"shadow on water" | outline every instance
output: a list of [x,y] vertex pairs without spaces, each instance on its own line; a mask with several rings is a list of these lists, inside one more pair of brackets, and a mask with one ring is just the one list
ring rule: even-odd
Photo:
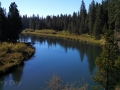
[[21,80],[23,73],[24,65],[23,65],[19,67],[11,73],[12,77],[12,79],[15,83],[17,86],[18,83],[16,82],[21,82]]
[[3,75],[0,79],[0,90],[3,90],[3,86],[4,86],[3,82],[5,78]]
[[[21,66],[17,68],[9,74],[7,75],[1,76],[0,79],[0,90],[4,90],[5,89],[5,90],[9,90],[9,86],[10,87],[13,85],[17,85],[18,87],[19,82],[21,82],[22,75],[23,73],[24,65]],[[7,87],[6,88],[6,86],[7,86]],[[3,88],[4,88],[4,89],[3,89]]]

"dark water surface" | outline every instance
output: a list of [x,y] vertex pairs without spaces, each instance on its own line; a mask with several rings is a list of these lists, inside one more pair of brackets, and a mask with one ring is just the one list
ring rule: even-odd
[[[49,81],[52,74],[57,74],[63,80],[63,84],[68,83],[73,83],[77,86],[80,85],[80,82],[83,83],[87,82],[89,85],[89,90],[91,90],[91,86],[95,85],[95,84],[91,78],[91,77],[96,70],[95,60],[96,58],[100,53],[102,51],[100,47],[98,46],[91,45],[82,43],[75,41],[59,39],[37,37],[35,36],[21,35],[21,36],[20,40],[26,42],[31,42],[34,46],[36,49],[36,51],[33,57],[27,61],[25,62],[24,66],[22,66],[18,68],[11,73],[7,75],[0,78],[0,90],[42,90],[42,89],[47,87],[46,84],[47,81]],[[84,78],[84,81],[81,79]]]

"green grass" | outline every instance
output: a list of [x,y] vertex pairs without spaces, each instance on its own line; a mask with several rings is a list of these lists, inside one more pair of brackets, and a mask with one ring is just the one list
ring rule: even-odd
[[1,75],[8,72],[10,67],[11,69],[12,67],[20,65],[22,62],[23,64],[23,61],[27,59],[34,53],[34,49],[32,47],[25,45],[27,44],[21,43],[12,43],[2,42],[4,43],[0,43],[0,75]]
[[44,37],[54,37],[67,39],[76,40],[82,42],[88,43],[91,44],[100,45],[104,45],[105,41],[104,38],[99,39],[101,40],[97,40],[93,37],[92,37],[88,34],[83,34],[79,35],[71,34],[67,31],[63,30],[64,31],[58,31],[46,29],[42,30],[36,30],[34,31],[30,29],[25,29],[25,31],[24,29],[22,33],[25,34],[33,34]]

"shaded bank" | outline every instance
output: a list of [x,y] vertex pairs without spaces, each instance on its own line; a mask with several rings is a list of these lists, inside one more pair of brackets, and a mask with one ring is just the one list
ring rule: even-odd
[[25,43],[8,43],[4,42],[0,44],[1,48],[0,46],[0,76],[4,75],[5,74],[9,73],[15,69],[17,67],[24,64],[24,61],[30,58],[31,56],[32,58],[32,56],[35,52],[35,50],[32,46],[24,44]]

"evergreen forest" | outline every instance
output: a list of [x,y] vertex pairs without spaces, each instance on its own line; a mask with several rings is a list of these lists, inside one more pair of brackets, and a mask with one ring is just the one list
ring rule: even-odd
[[86,9],[85,5],[84,0],[82,0],[80,8],[81,9],[77,12],[73,12],[73,14],[72,15],[68,14],[70,15],[64,14],[66,15],[61,14],[56,16],[52,15],[54,16],[49,15],[45,17],[47,18],[41,17],[38,15],[34,15],[34,13],[31,17],[27,17],[27,15],[23,15],[22,18],[22,23],[23,29],[29,28],[35,31],[35,30],[52,29],[56,31],[61,31],[66,30],[64,31],[69,31],[70,34],[75,34],[77,35],[86,34],[86,33],[90,35],[95,37],[95,39],[100,39],[102,34],[103,36],[107,30],[114,30],[115,32],[119,32],[120,30],[120,4],[120,0],[102,0],[101,3],[96,2],[93,0],[89,6],[88,11]]
[[[87,33],[88,34],[95,37],[95,39],[100,39],[102,34],[103,36],[107,29],[108,30],[114,30],[115,32],[119,32],[120,30],[120,9],[119,11],[120,5],[120,0],[102,0],[101,3],[96,2],[93,0],[89,6],[88,11],[86,9],[85,5],[84,0],[82,0],[80,8],[78,12],[73,12],[73,14],[72,15],[68,14],[70,15],[64,14],[66,15],[61,14],[56,16],[47,15],[46,18],[42,17],[41,17],[38,15],[33,15],[29,17],[26,15],[21,16],[19,13],[19,11],[15,2],[11,3],[9,7],[9,12],[7,13],[5,8],[2,8],[0,3],[0,39],[4,41],[5,40],[14,41],[15,38],[16,40],[20,37],[17,36],[21,33],[21,31],[27,28],[32,29],[35,31],[37,28],[37,30],[48,29],[52,29],[56,31],[60,31],[64,30],[69,31],[70,34],[74,34],[79,35]],[[39,11],[38,13],[40,13]]]

